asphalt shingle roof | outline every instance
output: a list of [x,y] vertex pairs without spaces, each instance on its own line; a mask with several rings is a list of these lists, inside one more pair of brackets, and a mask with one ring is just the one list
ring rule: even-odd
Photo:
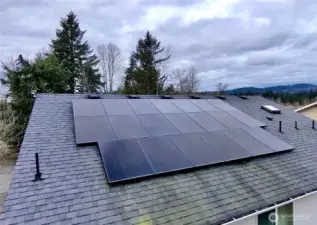
[[[140,181],[111,186],[107,183],[99,151],[97,145],[89,146],[77,146],[75,140],[72,107],[72,98],[85,98],[85,95],[62,95],[42,94],[37,97],[25,136],[23,144],[13,173],[13,177],[4,206],[4,212],[1,216],[0,224],[159,224],[218,224],[272,205],[273,203],[280,202],[316,189],[317,169],[317,130],[311,129],[311,120],[286,109],[282,108],[282,114],[273,116],[273,122],[265,118],[272,115],[259,108],[264,104],[269,104],[281,107],[263,98],[254,96],[246,100],[233,96],[228,97],[227,102],[233,106],[268,125],[266,130],[295,147],[293,151],[285,153],[257,158],[246,161],[206,167],[201,169],[146,179]],[[37,182],[33,182],[35,171],[34,153],[39,152],[41,171],[45,180]],[[278,132],[278,120],[283,120],[283,133]],[[294,120],[298,121],[299,131],[294,128]]]

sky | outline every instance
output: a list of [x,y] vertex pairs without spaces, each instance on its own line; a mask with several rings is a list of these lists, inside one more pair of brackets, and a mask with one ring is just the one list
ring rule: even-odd
[[86,30],[85,38],[94,50],[98,45],[113,42],[119,46],[127,64],[130,53],[135,49],[137,40],[145,35],[147,29],[162,42],[162,46],[170,46],[172,55],[169,65],[170,72],[177,68],[184,69],[194,66],[200,79],[200,91],[214,90],[217,83],[222,82],[229,85],[229,89],[247,86],[253,86],[260,87],[273,85],[301,83],[317,83],[317,0],[0,0],[0,61],[5,61],[9,57],[22,54],[32,58],[40,50],[47,47],[55,35],[56,28],[59,28],[60,18],[64,16],[71,10],[78,15],[81,29]]

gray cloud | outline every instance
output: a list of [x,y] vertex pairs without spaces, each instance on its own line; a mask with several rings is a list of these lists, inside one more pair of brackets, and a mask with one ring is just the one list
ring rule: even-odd
[[233,2],[228,0],[228,4],[224,4],[225,0],[209,1],[210,6],[206,1],[174,0],[60,0],[53,1],[43,0],[11,1],[5,0],[0,2],[0,19],[1,23],[0,40],[1,62],[11,55],[25,54],[31,57],[42,48],[46,48],[55,34],[55,29],[59,27],[60,18],[72,9],[78,16],[82,29],[88,30],[85,37],[94,49],[99,44],[105,44],[110,41],[115,42],[122,50],[127,60],[130,52],[135,49],[138,38],[143,37],[147,28],[165,45],[171,45],[173,55],[170,64],[171,69],[179,67],[195,66],[202,80],[201,90],[207,90],[214,89],[216,82],[226,82],[232,87],[256,85],[261,86],[275,84],[303,82],[317,82],[317,64],[314,59],[317,55],[317,33],[316,20],[317,6],[314,0],[283,0],[279,1],[263,0],[244,0]]

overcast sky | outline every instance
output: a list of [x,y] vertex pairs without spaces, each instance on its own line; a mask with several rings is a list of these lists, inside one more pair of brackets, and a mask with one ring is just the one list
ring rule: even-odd
[[105,44],[111,41],[117,44],[123,52],[127,61],[131,51],[135,49],[137,39],[143,36],[148,28],[164,45],[171,45],[172,51],[171,68],[184,68],[190,66],[196,67],[202,80],[200,90],[212,90],[218,82],[228,83],[231,88],[246,86],[262,86],[303,82],[310,82],[317,83],[317,0],[54,0],[0,0],[0,60],[2,61],[13,55],[22,54],[31,57],[42,48],[46,48],[51,39],[55,37],[55,29],[59,26],[60,18],[65,16],[72,9],[79,17],[81,28],[87,31],[85,38],[95,50],[98,44]]

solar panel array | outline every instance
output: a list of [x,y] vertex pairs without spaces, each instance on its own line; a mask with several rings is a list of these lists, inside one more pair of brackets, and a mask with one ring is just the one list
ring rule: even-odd
[[73,101],[73,110],[76,140],[77,144],[98,143],[101,155],[109,183],[117,182],[147,176],[229,161],[274,153],[293,149],[293,147],[282,141],[260,128],[266,125],[219,99],[104,99],[93,100],[81,99]]

